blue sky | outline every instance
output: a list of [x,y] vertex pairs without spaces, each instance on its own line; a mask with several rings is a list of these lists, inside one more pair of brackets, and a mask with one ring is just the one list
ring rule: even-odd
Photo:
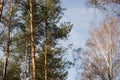
[[85,2],[85,0],[61,0],[62,4],[63,7],[67,9],[68,10],[64,11],[64,15],[62,19],[62,22],[66,21],[64,22],[71,21],[69,22],[73,23],[73,28],[70,34],[71,35],[69,39],[70,39],[69,42],[74,42],[74,46],[77,47],[83,47],[86,39],[88,38],[88,33],[90,25],[91,23],[95,24],[94,23],[99,21],[98,19],[102,17],[102,16],[97,9],[93,8],[87,8]]
[[[71,43],[73,44],[73,48],[83,48],[87,39],[89,36],[89,31],[91,24],[96,24],[101,20],[103,16],[102,17],[102,13],[100,13],[100,11],[94,8],[90,8],[90,6],[88,9],[86,2],[85,4],[85,0],[61,0],[62,6],[63,7],[67,9],[67,10],[64,11],[64,15],[61,21],[62,22],[66,22],[71,21],[69,22],[73,23],[73,28],[70,34],[70,36],[67,42],[64,43],[67,44],[71,44]],[[77,80],[75,79],[76,75],[76,70],[75,68],[71,68],[69,71],[68,79],[66,80]],[[72,56],[70,50],[69,53],[69,57],[67,57],[71,60],[72,60]],[[77,71],[79,71],[78,69]]]

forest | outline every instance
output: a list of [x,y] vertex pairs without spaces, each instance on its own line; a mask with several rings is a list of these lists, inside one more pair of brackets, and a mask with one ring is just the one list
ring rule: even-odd
[[[74,34],[72,33],[74,28],[77,23],[72,22],[68,17],[65,21],[66,16],[64,15],[67,8],[63,6],[65,0],[0,0],[0,80],[116,80],[120,80],[120,43],[119,45],[120,39],[120,0],[74,0],[73,4],[78,2],[82,3],[83,1],[85,2],[84,6],[89,9],[95,9],[101,13],[96,13],[102,16],[102,21],[100,18],[96,19],[100,22],[94,22],[97,20],[93,19],[94,23],[90,23],[86,29],[89,30],[88,33],[83,30],[83,34],[80,32],[75,31]],[[89,35],[86,38],[86,40],[82,40],[86,43],[81,48],[82,42],[78,37],[75,41],[74,36],[80,34],[86,37],[85,33]],[[78,47],[73,47],[78,38],[79,49]],[[69,6],[76,6],[69,4],[69,2],[73,0],[67,0],[68,2],[68,6],[72,9],[74,9]],[[78,8],[76,8],[76,13],[78,12],[78,17],[79,13]],[[80,13],[85,14],[81,9]],[[70,37],[74,40],[70,41]],[[87,15],[90,15],[87,11]],[[84,21],[85,25],[87,21]],[[79,29],[80,24],[77,28]],[[82,5],[78,3],[79,6]],[[93,15],[95,14],[93,10]],[[75,71],[70,71],[72,69]],[[74,79],[71,77],[76,77]],[[68,16],[71,13],[69,12]],[[70,43],[67,43],[68,40]],[[71,74],[75,74],[74,76]],[[70,77],[73,79],[68,78]],[[86,26],[81,26],[84,27]]]

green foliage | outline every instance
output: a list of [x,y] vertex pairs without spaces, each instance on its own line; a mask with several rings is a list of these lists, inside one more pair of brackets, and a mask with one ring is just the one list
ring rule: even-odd
[[2,76],[3,76],[2,71],[3,73],[3,62],[0,58],[0,80],[1,80]]
[[[67,60],[63,58],[66,52],[66,48],[63,47],[59,45],[59,41],[62,40],[66,40],[72,28],[72,24],[70,22],[62,23],[59,25],[60,20],[62,17],[64,8],[62,8],[60,4],[60,0],[33,0],[33,19],[34,35],[34,39],[35,45],[36,51],[35,49],[36,54],[39,54],[36,57],[36,66],[37,76],[37,80],[44,80],[44,60],[45,46],[48,46],[47,51],[47,62],[48,80],[65,80],[67,77],[68,73],[67,69],[71,66],[72,63]],[[23,62],[25,62],[25,57],[29,57],[29,61],[27,58],[27,62],[30,61],[30,66],[31,64],[31,59],[30,52],[31,54],[30,35],[30,30],[29,19],[30,19],[28,14],[30,13],[29,8],[29,0],[14,0],[14,3],[16,3],[15,7],[13,10],[12,14],[11,33],[12,34],[11,37],[10,50],[11,52],[9,56],[9,66],[7,74],[7,80],[20,80],[20,73],[21,73],[20,69],[20,65],[18,65],[18,63]],[[28,53],[26,56],[26,44],[28,47]],[[0,39],[0,43],[2,44],[2,39]],[[28,73],[31,74],[31,71],[26,73],[28,74]],[[6,18],[9,15],[5,15]],[[0,67],[2,63],[0,61]],[[0,72],[1,70],[3,68],[0,68]],[[18,12],[19,14],[16,13]],[[30,68],[31,69],[31,65]]]
[[[40,26],[43,31],[41,37],[42,35],[42,44],[40,46],[37,60],[36,62],[37,80],[45,80],[45,70],[44,72],[45,66],[45,62],[44,64],[45,59],[45,55],[47,56],[47,66],[46,64],[47,70],[47,79],[50,80],[65,80],[67,77],[68,73],[67,68],[71,66],[71,62],[68,61],[63,58],[64,54],[65,56],[65,52],[66,48],[65,50],[62,46],[59,45],[59,41],[65,39],[67,39],[68,35],[70,32],[72,28],[72,24],[70,23],[62,23],[59,27],[57,23],[58,23],[61,17],[62,11],[63,10],[60,6],[60,4],[59,0],[57,0],[55,3],[55,0],[46,0],[42,6],[41,5],[42,9],[42,16],[45,16],[46,14],[45,20],[43,20],[41,25],[43,26]],[[45,48],[47,45],[47,53],[45,54]],[[58,46],[60,47],[57,47]]]
[[11,62],[8,69],[7,74],[7,80],[20,80],[20,65],[17,65],[19,64],[15,62]]
[[[37,79],[38,80],[45,80],[45,71],[44,73],[45,66],[45,62],[44,64],[45,58],[45,46],[47,46],[47,54],[46,52],[47,60],[47,74],[48,80],[65,80],[67,77],[68,73],[67,68],[71,66],[71,62],[68,61],[63,58],[63,57],[65,54],[65,49],[61,46],[59,45],[59,41],[65,39],[67,39],[68,35],[70,32],[72,28],[72,24],[68,22],[69,23],[63,23],[59,25],[61,26],[58,26],[58,22],[59,22],[61,18],[63,13],[61,12],[64,10],[60,5],[60,1],[58,0],[50,0],[42,1],[42,0],[40,1],[41,5],[40,14],[39,14],[41,19],[42,19],[41,23],[39,23],[40,25],[36,32],[34,33],[38,35],[35,35],[36,39],[40,39],[41,44],[37,44],[41,47],[38,48],[39,52],[38,50],[38,57],[36,63]],[[37,37],[38,36],[40,37]],[[58,46],[60,47],[57,47]]]
[[63,39],[68,37],[68,35],[71,31],[73,25],[69,22],[65,23],[62,23],[56,32],[58,33],[54,33],[57,35],[55,35],[56,39],[60,38]]
[[[55,48],[57,49],[48,50],[47,57],[48,62],[47,63],[47,68],[48,74],[47,72],[48,78],[48,80],[65,80],[67,77],[68,72],[66,70],[67,67],[70,66],[69,62],[65,60],[61,57],[64,57],[61,55],[63,52],[61,48]],[[44,52],[41,52],[39,55],[38,59],[37,60],[37,66],[36,64],[37,72],[37,80],[44,80]]]

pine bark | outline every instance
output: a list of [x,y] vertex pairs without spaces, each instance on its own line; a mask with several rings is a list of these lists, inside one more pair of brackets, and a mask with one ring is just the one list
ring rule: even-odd
[[30,0],[30,29],[31,43],[31,48],[32,62],[32,80],[36,80],[36,74],[35,61],[35,48],[34,41],[33,28],[33,18],[32,5],[33,7],[32,2],[34,1]]
[[1,18],[3,9],[4,4],[4,0],[0,0],[0,20],[1,22]]
[[45,49],[44,56],[44,62],[45,66],[44,64],[44,69],[45,75],[44,73],[45,77],[45,80],[47,80],[47,45],[45,45]]

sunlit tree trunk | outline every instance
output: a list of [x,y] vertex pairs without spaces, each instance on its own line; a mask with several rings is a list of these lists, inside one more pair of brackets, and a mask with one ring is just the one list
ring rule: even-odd
[[45,45],[45,49],[44,56],[44,65],[45,63],[44,67],[45,75],[45,80],[47,80],[47,45]]
[[8,60],[9,52],[10,40],[10,31],[11,21],[12,9],[12,0],[10,0],[10,16],[8,24],[8,28],[7,37],[6,49],[5,56],[4,66],[3,73],[3,80],[7,80],[6,79],[7,75],[6,77],[7,72]]
[[33,22],[32,24],[33,20],[32,9],[32,2],[34,1],[30,0],[30,29],[31,43],[31,49],[32,53],[31,51],[32,59],[32,70],[33,76],[32,77],[33,79],[31,80],[36,80],[36,74],[35,61],[35,48],[34,41],[33,28]]
[[45,75],[44,73],[45,77],[45,80],[47,80],[47,45],[45,43],[45,47],[44,58],[44,69]]
[[4,4],[4,0],[0,0],[0,21],[1,19],[2,13]]

